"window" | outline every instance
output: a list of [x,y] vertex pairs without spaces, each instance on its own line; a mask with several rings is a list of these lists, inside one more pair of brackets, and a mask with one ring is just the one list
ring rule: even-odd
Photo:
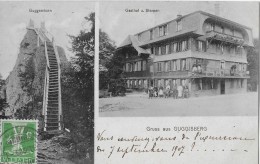
[[161,27],[163,26],[159,27],[159,36],[163,36],[163,27]]
[[128,72],[132,72],[132,64],[130,63],[128,63]]
[[174,79],[173,78],[172,83],[175,87],[176,85],[176,80]]
[[163,63],[159,62],[157,64],[157,72],[161,72],[162,70],[162,64]]
[[177,70],[180,70],[181,68],[180,64],[180,60],[177,60],[176,64],[177,66]]
[[142,63],[143,62],[139,61],[137,63],[137,71],[141,71]]
[[146,71],[146,61],[144,59],[143,64],[143,69],[141,70]]
[[197,41],[197,50],[199,51],[203,51],[203,42],[201,41]]
[[242,71],[242,63],[240,63],[238,69],[238,71]]
[[220,64],[220,69],[225,69],[225,61],[221,61]]
[[177,69],[176,60],[173,60],[172,62],[172,66],[171,70],[174,71],[178,70]]
[[164,32],[164,35],[168,35],[168,25],[167,24],[163,26],[164,31],[163,29]]
[[161,54],[164,55],[166,54],[166,46],[164,45],[162,46],[161,47]]
[[126,54],[126,58],[129,58],[129,56],[127,52]]
[[163,71],[168,72],[169,71],[168,68],[169,70],[168,61],[166,61],[165,64],[165,70]]
[[186,69],[186,59],[182,59],[181,62],[181,69],[182,71]]
[[142,80],[139,80],[139,87],[142,87]]
[[131,63],[126,63],[125,67],[125,71],[128,72],[129,72],[129,64]]
[[185,40],[186,41],[182,41],[182,51],[188,50],[187,49],[187,41]]
[[159,47],[159,50],[158,55],[161,55],[162,54],[161,47]]
[[154,29],[150,30],[150,40],[154,39],[153,38],[153,30]]
[[224,28],[225,27],[221,26],[221,33],[224,33]]
[[183,21],[179,20],[175,23],[177,23],[177,27],[176,28],[177,31],[181,31],[182,29],[182,22]]
[[169,47],[170,47],[167,43],[166,48],[166,54],[169,54],[170,52]]
[[149,69],[150,73],[151,73],[155,72],[153,70],[153,65],[150,65],[150,71]]
[[163,36],[168,35],[168,25],[166,24],[167,25],[159,26],[159,36]]
[[177,52],[177,43],[173,43],[173,52]]
[[151,54],[154,54],[154,48],[152,46],[150,50]]
[[155,55],[159,55],[159,47],[155,47]]
[[176,52],[180,52],[182,49],[182,42],[178,42],[177,44],[177,48]]
[[215,24],[211,24],[210,29],[211,31],[215,31]]
[[135,68],[134,71],[138,71],[138,63],[136,61],[134,64]]

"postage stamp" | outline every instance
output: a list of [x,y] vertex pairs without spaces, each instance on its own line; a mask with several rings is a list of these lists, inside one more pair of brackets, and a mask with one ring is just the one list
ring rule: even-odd
[[37,159],[37,135],[38,121],[36,120],[0,120],[1,125],[0,146],[1,146],[0,151],[1,154],[0,163],[5,163],[9,164],[13,163],[28,164],[36,164],[37,162],[36,157]]

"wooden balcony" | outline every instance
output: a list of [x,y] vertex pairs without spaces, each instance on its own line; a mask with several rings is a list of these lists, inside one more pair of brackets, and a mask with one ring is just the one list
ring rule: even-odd
[[130,78],[131,77],[151,77],[152,75],[153,74],[148,71],[134,71],[132,72],[125,72],[126,77]]
[[249,78],[249,75],[245,72],[247,71],[242,71],[227,69],[211,68],[207,67],[206,69],[202,69],[201,71],[193,71],[189,72],[189,75],[192,77],[218,77],[222,78],[220,77],[231,78]]
[[208,31],[205,37],[207,39],[211,39],[220,41],[225,42],[226,42],[237,45],[242,45],[244,43],[244,39],[242,38],[241,38],[234,36],[218,32],[214,31]]

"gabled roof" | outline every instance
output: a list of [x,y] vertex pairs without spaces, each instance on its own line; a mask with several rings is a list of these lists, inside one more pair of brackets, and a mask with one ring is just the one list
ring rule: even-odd
[[126,39],[122,42],[120,46],[118,46],[118,49],[123,47],[126,46],[132,45],[132,46],[138,53],[138,55],[143,54],[150,54],[149,52],[139,46],[142,44],[138,41],[136,37],[132,35],[128,35]]

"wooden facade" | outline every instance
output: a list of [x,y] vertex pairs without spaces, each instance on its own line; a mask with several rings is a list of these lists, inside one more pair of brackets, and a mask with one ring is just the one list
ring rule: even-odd
[[201,95],[234,93],[246,91],[248,74],[247,67],[247,48],[253,46],[252,31],[250,28],[220,17],[199,11],[187,15],[179,17],[169,22],[159,25],[128,38],[118,47],[117,51],[121,53],[125,58],[124,70],[126,75],[127,88],[141,89],[145,89],[151,86],[165,87],[167,85],[187,85],[192,95],[202,94]]

